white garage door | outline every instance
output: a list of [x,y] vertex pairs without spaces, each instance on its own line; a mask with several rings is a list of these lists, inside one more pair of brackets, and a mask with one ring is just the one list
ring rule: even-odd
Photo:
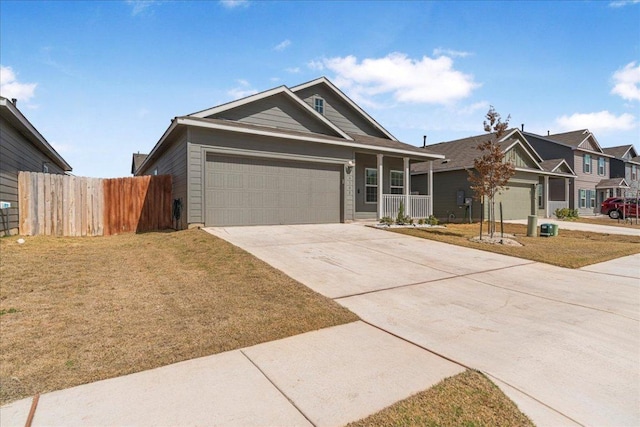
[[294,224],[317,223],[336,223],[341,221],[341,165],[287,161],[261,158],[220,156],[211,154],[207,156],[205,184],[205,225],[210,226]]

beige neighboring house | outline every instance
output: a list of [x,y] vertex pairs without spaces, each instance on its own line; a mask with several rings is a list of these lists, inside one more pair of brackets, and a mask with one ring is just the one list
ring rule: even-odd
[[72,170],[71,166],[66,162],[28,120],[16,106],[16,102],[0,96],[0,236],[18,234],[19,227],[18,173],[21,171],[40,172],[55,174],[64,174]]
[[611,160],[616,157],[603,150],[594,134],[587,129],[582,129],[574,131],[543,136],[525,132],[525,135],[530,143],[543,158],[564,158],[571,168],[575,171],[576,177],[571,180],[571,202],[570,207],[577,210],[581,216],[600,214],[600,204],[609,197],[619,192],[624,192],[628,187],[626,180],[612,179],[611,170]]
[[429,217],[433,207],[432,193],[427,189],[417,194],[411,194],[411,165],[444,157],[398,140],[325,77],[292,87],[281,86],[224,104],[173,119],[171,124],[140,165],[133,158],[135,175],[172,174],[174,206],[181,206],[178,227],[327,223],[335,223],[395,216],[401,203],[409,215],[416,218]]
[[614,157],[610,159],[610,178],[624,178],[625,183],[629,188],[618,187],[608,195],[612,197],[617,196],[638,197],[640,193],[640,156],[633,145],[624,145],[622,146],[610,147],[602,149],[605,153]]

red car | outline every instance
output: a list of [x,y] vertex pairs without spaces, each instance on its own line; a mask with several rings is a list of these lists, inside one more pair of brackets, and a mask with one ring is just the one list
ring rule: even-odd
[[634,199],[626,199],[619,197],[612,197],[605,200],[601,205],[601,213],[608,216],[613,219],[624,218],[629,216],[634,217],[638,214],[638,200]]

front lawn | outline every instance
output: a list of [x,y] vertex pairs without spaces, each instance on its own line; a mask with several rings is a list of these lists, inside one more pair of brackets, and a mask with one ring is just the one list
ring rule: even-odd
[[466,426],[481,427],[516,426],[527,427],[535,425],[517,409],[516,405],[503,394],[500,389],[482,374],[476,371],[468,370],[462,373],[444,380],[430,389],[414,395],[360,421],[348,424],[348,427],[393,426],[438,426],[447,427]]
[[327,298],[323,297],[240,249],[199,229],[168,233],[128,234],[108,237],[76,238],[28,237],[23,245],[17,244],[17,237],[0,239],[0,404],[41,393],[140,371],[357,320],[357,316]]
[[[468,239],[479,235],[479,224],[446,224],[446,228],[397,228],[390,231],[476,249],[494,252],[569,268],[577,268],[633,254],[640,253],[640,237],[604,234],[578,231],[565,230],[559,224],[559,235],[555,237],[527,237],[527,225],[513,224],[504,224],[504,232],[515,235],[515,240],[523,245],[521,247],[473,242]],[[499,235],[499,223],[497,227]],[[486,224],[484,233],[486,234]]]

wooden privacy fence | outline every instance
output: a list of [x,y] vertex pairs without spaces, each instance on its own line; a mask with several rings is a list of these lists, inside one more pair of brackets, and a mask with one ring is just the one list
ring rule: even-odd
[[89,236],[111,235],[126,232],[137,232],[152,231],[171,228],[172,224],[171,209],[171,175],[104,179],[29,172],[20,172],[18,177],[19,217],[20,235]]

